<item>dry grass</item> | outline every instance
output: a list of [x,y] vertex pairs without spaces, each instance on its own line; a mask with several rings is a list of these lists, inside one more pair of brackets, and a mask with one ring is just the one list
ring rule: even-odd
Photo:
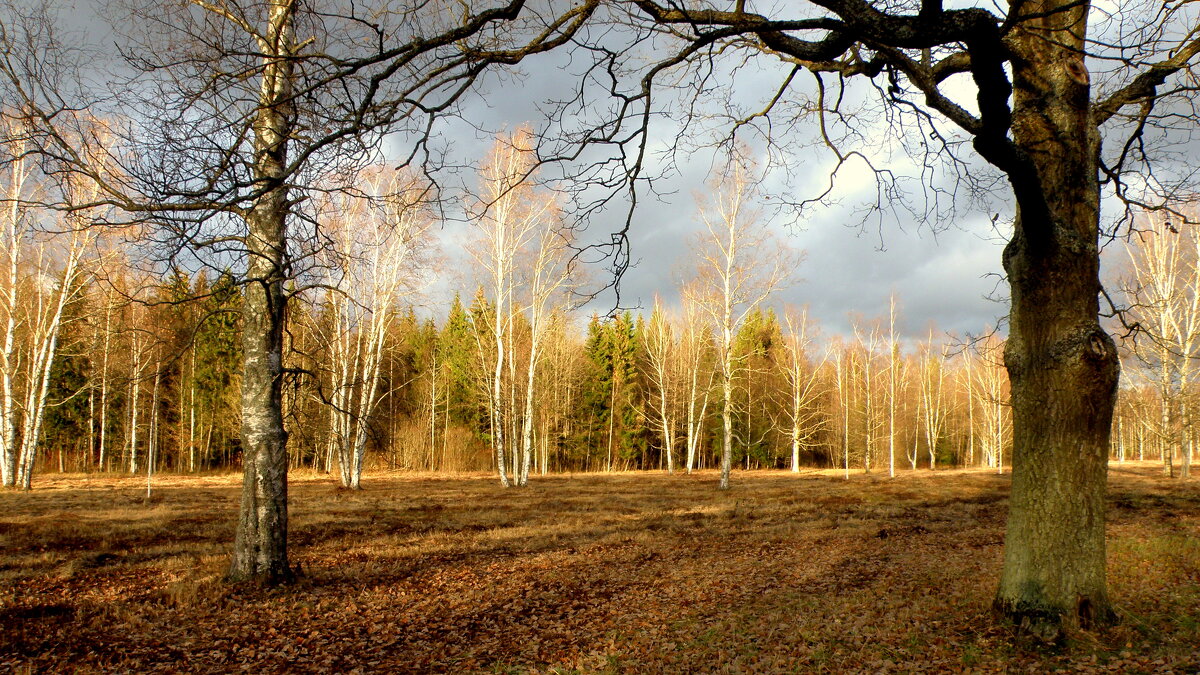
[[238,499],[238,476],[162,477],[149,504],[136,478],[42,477],[33,493],[0,493],[0,670],[119,671],[654,672],[970,671],[1076,669],[1121,672],[1195,671],[1200,661],[1200,486],[1164,480],[1153,465],[1125,465],[1110,472],[1110,586],[1123,620],[1115,629],[1073,634],[1067,644],[1049,653],[1028,649],[992,624],[987,609],[1000,564],[1009,477],[971,471],[903,474],[895,480],[857,475],[847,482],[833,473],[736,473],[733,491],[719,493],[713,475],[597,474],[535,478],[528,489],[504,491],[491,476],[372,475],[359,493],[338,489],[330,479],[297,474],[292,481],[292,553],[305,574],[296,585],[274,591],[222,582]]

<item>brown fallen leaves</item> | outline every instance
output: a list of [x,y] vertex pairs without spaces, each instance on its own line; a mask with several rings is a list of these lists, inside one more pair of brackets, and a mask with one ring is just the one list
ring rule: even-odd
[[0,493],[0,670],[177,672],[987,672],[1193,672],[1200,663],[1200,485],[1162,479],[1153,465],[1113,467],[1110,494],[1110,586],[1123,623],[1108,630],[1074,634],[1066,645],[1051,652],[1030,650],[993,625],[987,610],[1000,565],[1008,477],[973,471],[913,472],[893,480],[856,474],[849,482],[827,473],[738,473],[732,491],[717,492],[713,475],[612,474],[540,477],[525,489],[504,490],[489,476],[371,475],[360,492],[340,491],[328,477],[293,476],[292,553],[305,572],[298,584],[282,589],[227,586],[222,579],[235,516],[237,476],[164,477],[156,501],[142,502],[136,478],[44,478],[34,493]]

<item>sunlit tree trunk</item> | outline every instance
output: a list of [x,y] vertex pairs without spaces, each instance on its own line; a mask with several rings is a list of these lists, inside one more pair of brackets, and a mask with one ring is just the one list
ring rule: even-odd
[[889,331],[888,346],[889,360],[888,399],[889,477],[895,477],[895,438],[896,434],[895,421],[897,402],[897,386],[899,362],[899,346],[895,336],[895,321],[896,317],[895,304],[895,294],[890,295],[889,314]]
[[139,466],[138,445],[140,440],[139,433],[139,421],[142,371],[144,366],[143,361],[142,341],[144,338],[137,320],[139,306],[136,302],[130,305],[130,313],[134,329],[129,332],[130,338],[129,429],[128,472],[132,475],[137,475]]
[[152,390],[149,433],[147,447],[147,484],[146,495],[147,499],[151,498],[153,476],[156,470],[156,464],[158,460],[159,436],[159,396],[162,373],[162,365],[158,357],[158,350],[156,350],[156,357],[154,365],[155,372]]
[[672,324],[656,295],[654,307],[647,327],[645,341],[650,380],[655,389],[658,405],[658,423],[662,437],[662,449],[668,473],[674,473],[675,466],[674,461],[675,422],[672,407],[668,400],[674,398],[674,383],[672,362],[679,359]]
[[282,288],[285,277],[287,221],[291,208],[287,184],[288,146],[297,114],[293,106],[294,60],[294,0],[270,0],[262,37],[257,41],[263,53],[258,105],[253,124],[253,176],[264,188],[245,217],[247,262],[243,310],[242,442],[244,474],[242,494],[229,577],[233,579],[256,579],[275,584],[294,577],[287,553],[288,512],[287,499],[288,462],[281,393],[283,370],[283,330],[287,304]]
[[1018,209],[1012,238],[1003,256],[1012,298],[1009,334],[1003,355],[1010,379],[1014,430],[1010,508],[996,610],[1038,632],[1054,631],[1065,621],[1068,625],[1107,622],[1112,616],[1106,585],[1105,498],[1108,451],[1119,369],[1116,347],[1098,322],[1100,292],[1098,242],[1100,201],[1099,171],[1100,137],[1093,114],[1085,44],[1088,3],[1043,0],[1022,5],[1023,20],[1003,44],[1010,50],[1013,88],[1011,129],[1014,144],[1027,151],[1022,168],[1009,171]]
[[195,400],[196,392],[195,369],[195,350],[193,347],[191,354],[189,388],[188,427],[188,454],[189,472],[196,472],[196,404]]
[[32,223],[32,215],[21,203],[34,191],[32,161],[25,157],[26,143],[19,141],[23,132],[19,126],[6,122],[0,132],[5,135],[6,150],[11,159],[4,166],[0,178],[4,179],[5,200],[0,226],[0,261],[3,265],[0,275],[0,308],[3,312],[3,335],[0,341],[0,482],[6,487],[16,486],[20,451],[17,445],[17,401],[16,380],[21,366],[17,343],[19,331],[24,323],[20,283],[21,258]]

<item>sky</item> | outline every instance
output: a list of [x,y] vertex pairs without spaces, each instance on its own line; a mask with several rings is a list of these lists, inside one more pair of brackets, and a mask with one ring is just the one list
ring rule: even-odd
[[[899,332],[912,339],[923,338],[931,327],[958,335],[983,333],[1007,313],[1007,290],[999,273],[1004,238],[988,212],[965,210],[939,231],[901,212],[888,212],[865,223],[860,210],[876,201],[870,175],[858,164],[844,168],[830,206],[793,218],[767,210],[767,224],[804,255],[791,283],[777,294],[773,305],[805,306],[826,334],[850,334],[852,317],[878,318],[886,315],[891,294],[897,295]],[[655,186],[661,197],[643,200],[633,216],[629,239],[632,264],[620,281],[620,308],[649,309],[658,294],[668,306],[678,303],[678,287],[688,267],[689,246],[701,226],[693,193],[702,189],[715,159],[709,151],[687,151],[676,157],[676,166]],[[463,121],[450,121],[437,129],[441,140],[449,146],[454,160],[465,164],[483,159],[494,133],[528,122],[541,129],[545,102],[564,96],[574,82],[576,64],[562,51],[523,63],[519,77],[490,78],[462,110]],[[446,260],[425,302],[434,316],[453,292],[460,289],[468,298],[475,288],[461,246],[474,236],[462,222],[448,222],[439,230]],[[787,182],[769,174],[763,182],[768,198],[806,196],[827,181],[829,164],[807,146],[795,146],[779,156],[792,174]],[[780,76],[778,66],[755,64],[741,70],[731,100],[744,95],[748,101],[773,87]],[[100,5],[87,1],[63,15],[70,24],[102,43],[111,34],[91,11]],[[625,205],[620,203],[591,222],[585,238],[601,242],[625,222]],[[619,302],[610,290],[582,309],[583,314],[610,312]],[[659,150],[673,138],[676,130],[668,122],[655,128]],[[902,171],[912,164],[903,154],[892,153],[886,164]],[[456,177],[466,186],[473,182],[469,170]],[[592,278],[606,279],[603,270],[596,269]],[[864,120],[878,112],[866,109]],[[800,126],[797,134],[814,133]]]
[[[851,335],[853,317],[871,319],[887,316],[890,295],[896,294],[899,317],[896,330],[909,339],[924,339],[933,325],[935,332],[978,335],[988,331],[1007,314],[1007,288],[1000,273],[1005,217],[992,221],[997,214],[963,209],[952,222],[935,228],[900,210],[863,217],[863,207],[875,204],[874,175],[853,161],[841,172],[829,205],[798,217],[763,207],[766,224],[804,256],[790,284],[778,292],[771,304],[806,307],[826,335]],[[678,288],[690,264],[689,247],[702,228],[695,200],[716,160],[708,149],[680,153],[686,158],[656,184],[657,198],[641,197],[630,228],[631,265],[620,281],[620,307],[649,310],[657,294],[669,307],[678,304]],[[522,64],[522,81],[485,82],[480,97],[462,112],[473,124],[448,124],[444,131],[460,157],[484,157],[495,133],[528,122],[538,131],[544,103],[562,95],[571,85],[569,66],[552,55]],[[804,145],[798,151],[787,147],[778,154],[791,177],[778,178],[784,171],[767,174],[762,184],[768,200],[809,196],[827,183],[831,159]],[[625,222],[625,201],[590,223],[587,237],[600,242]],[[468,298],[476,287],[466,274],[441,277],[433,293],[434,299],[460,288]],[[755,89],[768,90],[779,71],[765,67],[759,72],[741,73],[740,91]],[[442,237],[448,256],[472,235],[460,224],[447,224]],[[618,304],[611,290],[599,296],[581,311],[606,315]],[[914,166],[907,155],[891,153],[889,167],[903,173]],[[665,123],[655,138],[661,145],[674,138],[676,128]],[[484,131],[471,127],[486,119]],[[606,280],[601,269],[592,274]],[[814,130],[799,128],[800,135]]]

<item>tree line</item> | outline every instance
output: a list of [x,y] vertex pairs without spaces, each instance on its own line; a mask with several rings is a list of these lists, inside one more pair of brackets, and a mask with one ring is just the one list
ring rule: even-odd
[[[697,200],[697,219],[704,224],[694,241],[675,307],[656,300],[647,310],[585,315],[573,291],[582,282],[553,191],[535,182],[528,128],[500,137],[479,175],[479,202],[471,207],[478,237],[451,255],[475,260],[480,272],[468,302],[457,294],[443,318],[419,315],[420,283],[438,262],[426,186],[404,173],[376,170],[361,173],[363,196],[317,197],[312,207],[327,236],[287,311],[283,399],[290,465],[335,474],[347,487],[358,487],[365,467],[438,471],[496,471],[503,482],[524,483],[531,472],[721,469],[727,485],[729,468],[838,468],[845,472],[975,466],[1003,469],[1011,453],[1012,423],[1001,335],[987,328],[978,337],[945,335],[931,327],[922,340],[897,335],[897,297],[884,318],[855,317],[850,335],[824,335],[806,310],[772,305],[772,297],[799,261],[752,213],[757,196],[752,163],[735,157],[713,177],[707,199]],[[4,484],[29,487],[36,471],[194,472],[228,469],[241,462],[242,286],[228,273],[146,270],[133,256],[138,246],[85,228],[54,228],[54,215],[12,208],[5,214],[3,376]],[[1195,447],[1193,361],[1200,342],[1200,246],[1193,230],[1158,218],[1128,242],[1119,285],[1127,302],[1126,385],[1119,391],[1112,459],[1153,458],[1186,476]],[[13,190],[29,179],[17,162],[6,175]]]

